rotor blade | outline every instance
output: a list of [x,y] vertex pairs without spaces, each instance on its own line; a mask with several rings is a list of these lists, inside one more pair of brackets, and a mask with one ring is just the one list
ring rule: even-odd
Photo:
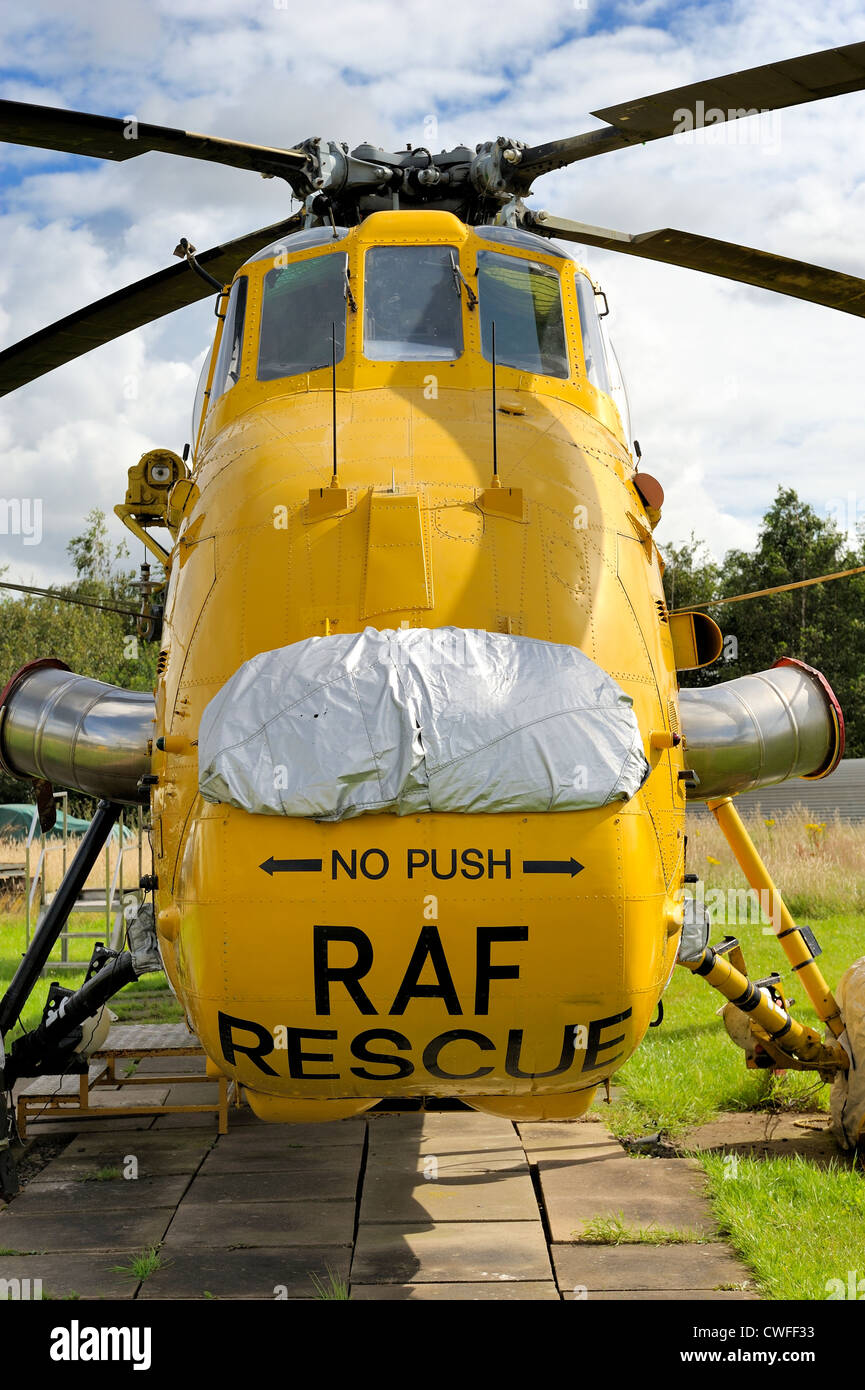
[[703,608],[750,600],[756,598],[812,586],[841,578],[865,573],[865,565],[809,579],[801,580],[733,596],[712,599],[669,610],[670,614],[695,611]]
[[308,157],[302,150],[267,147],[138,122],[134,117],[120,119],[19,102],[0,100],[0,141],[122,162],[154,150],[284,177],[292,183],[292,176],[307,167]]
[[[214,291],[184,263],[178,263],[141,280],[59,320],[0,352],[0,397],[91,350],[174,311],[213,295]],[[224,283],[230,281],[237,267],[264,247],[297,229],[303,219],[298,215],[198,254],[195,259]]]
[[670,228],[632,235],[554,217],[546,213],[530,214],[523,221],[523,225],[562,239],[699,271],[779,293],[865,318],[865,279],[758,250]]
[[529,181],[551,170],[631,144],[642,143],[699,126],[727,121],[865,89],[865,42],[860,42],[710,79],[592,112],[598,118],[607,122],[606,127],[526,149],[517,168],[520,175],[527,175]]

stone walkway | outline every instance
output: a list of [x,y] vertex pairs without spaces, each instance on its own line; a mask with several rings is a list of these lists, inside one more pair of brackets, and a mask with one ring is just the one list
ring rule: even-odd
[[[595,1110],[588,1121],[518,1125],[474,1112],[437,1112],[373,1116],[329,1125],[272,1127],[260,1124],[247,1110],[232,1110],[228,1135],[217,1138],[213,1116],[126,1117],[77,1125],[36,1124],[33,1137],[75,1136],[0,1214],[0,1279],[41,1279],[43,1290],[55,1297],[126,1299],[314,1299],[335,1280],[348,1284],[352,1300],[754,1299],[748,1272],[714,1236],[700,1170],[687,1159],[631,1157],[612,1139]],[[704,1237],[702,1243],[594,1245],[579,1242],[587,1220],[618,1217],[630,1228],[670,1228]],[[160,1266],[144,1280],[134,1272],[133,1259],[154,1245],[160,1247]],[[186,1085],[185,1099],[198,1100],[199,1085]],[[202,1079],[201,1098],[213,1089]]]

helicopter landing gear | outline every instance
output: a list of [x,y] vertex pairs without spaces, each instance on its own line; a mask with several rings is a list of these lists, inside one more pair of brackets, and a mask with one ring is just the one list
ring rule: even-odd
[[7,1200],[17,1194],[18,1188],[16,1165],[11,1151],[12,1135],[11,1113],[7,1106],[5,1092],[6,1081],[2,1069],[0,1069],[0,1197]]
[[4,1093],[23,1077],[87,1072],[89,1051],[99,1044],[108,1028],[103,1008],[107,1000],[142,974],[161,968],[151,904],[144,904],[127,925],[130,949],[119,952],[96,943],[84,983],[75,991],[52,981],[41,1021],[36,1028],[16,1038],[6,1053],[1,1042],[19,1017],[67,921],[73,905],[122,809],[119,804],[101,800],[93,819],[0,1004],[0,1190],[5,1197],[18,1191],[14,1160],[11,1153],[12,1117]]
[[840,1040],[846,1031],[841,1011],[815,960],[821,950],[811,930],[794,922],[729,796],[707,801],[751,887],[760,894],[761,909],[771,920],[778,940],[828,1032],[826,1043],[814,1029],[799,1023],[791,1016],[777,972],[759,981],[750,980],[741,946],[733,936],[714,947],[697,942],[694,948],[680,954],[678,963],[704,978],[729,1001],[722,1014],[729,1034],[746,1053],[748,1067],[818,1071],[825,1082],[850,1069],[851,1056]]

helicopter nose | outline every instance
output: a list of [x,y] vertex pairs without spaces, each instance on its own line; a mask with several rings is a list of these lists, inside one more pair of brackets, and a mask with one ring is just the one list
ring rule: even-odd
[[204,799],[252,812],[339,821],[372,811],[502,813],[582,810],[632,798],[650,773],[632,704],[617,683],[577,648],[505,634],[455,628],[392,630],[366,629],[363,633],[316,637],[256,656],[241,667],[204,710],[199,733],[200,789]]

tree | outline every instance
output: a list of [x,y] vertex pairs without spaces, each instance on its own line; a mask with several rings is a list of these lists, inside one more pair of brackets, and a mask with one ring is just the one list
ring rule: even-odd
[[[784,656],[794,657],[822,671],[836,692],[845,715],[848,756],[865,756],[865,576],[853,576],[818,585],[706,609],[725,634],[725,657],[709,668],[681,674],[681,686],[700,686],[766,669]],[[780,486],[772,505],[765,514],[754,551],[730,550],[725,556],[714,591],[722,598],[762,590],[865,564],[865,543],[852,549],[832,521],[820,516],[791,489]],[[705,598],[711,567],[699,564],[699,548],[693,540],[679,568],[681,588],[674,606],[682,607]],[[664,553],[681,554],[669,546]]]
[[686,607],[698,603],[705,602],[716,595],[722,569],[712,560],[705,543],[698,540],[692,531],[689,542],[679,547],[669,543],[660,548],[665,565],[663,580],[667,604],[670,609]]
[[[75,672],[126,688],[145,690],[154,688],[158,644],[144,641],[137,635],[134,618],[96,608],[82,607],[54,599],[31,595],[4,598],[0,589],[0,688],[22,666],[38,657],[58,657]],[[136,608],[138,604],[134,570],[119,567],[129,553],[122,543],[112,549],[104,513],[95,508],[87,515],[85,532],[71,540],[67,548],[77,575],[73,582],[57,589],[57,593]],[[32,801],[33,784],[0,774],[0,801]],[[75,814],[91,814],[91,800],[73,793],[69,800]]]

